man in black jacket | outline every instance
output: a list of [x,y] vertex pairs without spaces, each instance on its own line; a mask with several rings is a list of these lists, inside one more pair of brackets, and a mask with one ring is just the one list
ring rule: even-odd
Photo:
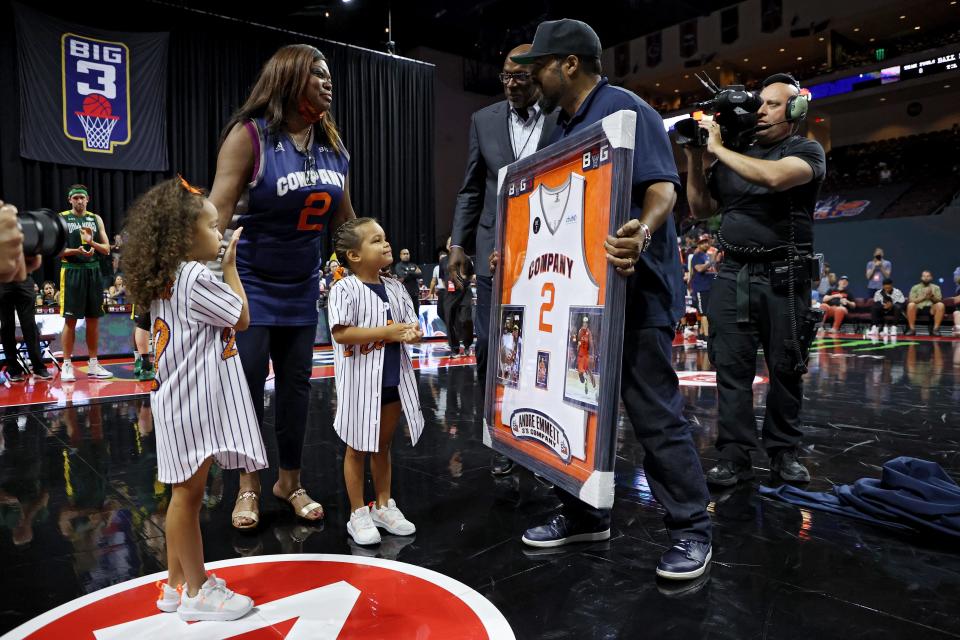
[[[478,340],[476,348],[478,379],[486,384],[489,323],[491,310],[492,280],[488,262],[495,245],[496,229],[498,172],[501,168],[542,148],[551,137],[556,124],[556,112],[544,113],[539,106],[540,91],[532,80],[529,65],[521,65],[510,60],[510,55],[519,55],[530,50],[529,44],[516,47],[507,55],[500,78],[504,86],[505,100],[478,111],[471,118],[468,161],[463,185],[457,197],[448,265],[451,278],[462,282],[466,255],[475,247],[477,278],[476,331]],[[504,456],[495,453],[492,470],[495,475],[510,473],[512,462]]]

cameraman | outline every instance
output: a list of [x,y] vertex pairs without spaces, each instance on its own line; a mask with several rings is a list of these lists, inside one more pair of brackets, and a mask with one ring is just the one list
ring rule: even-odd
[[763,430],[763,444],[772,461],[771,470],[789,482],[807,482],[810,473],[798,460],[803,373],[813,325],[810,311],[811,281],[820,274],[811,268],[814,208],[825,173],[825,156],[820,144],[797,135],[797,124],[806,114],[806,102],[795,79],[787,74],[776,74],[764,80],[754,140],[741,154],[725,147],[716,121],[701,121],[699,126],[708,132],[706,149],[685,147],[688,166],[687,195],[695,217],[706,218],[718,211],[724,215],[717,239],[726,256],[711,293],[709,355],[718,372],[718,463],[706,473],[709,484],[730,486],[753,477],[750,452],[758,446],[752,388],[756,367],[757,346],[762,345],[770,379]]
[[6,204],[0,199],[0,282],[22,282],[28,274],[40,266],[41,256],[33,256],[25,258],[23,252],[23,235],[19,228],[17,220],[17,210],[14,205]]

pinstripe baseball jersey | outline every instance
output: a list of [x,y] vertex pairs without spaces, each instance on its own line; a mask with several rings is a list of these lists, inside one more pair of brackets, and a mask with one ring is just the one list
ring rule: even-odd
[[251,471],[267,467],[267,457],[250,394],[237,353],[233,326],[241,315],[243,301],[200,262],[186,262],[181,264],[167,298],[154,300],[151,305],[157,371],[151,395],[157,442],[158,480],[167,483],[184,482],[196,473],[205,459],[214,456],[221,467]]
[[[339,437],[347,444],[357,451],[377,452],[379,448],[381,394],[384,365],[384,344],[342,345],[333,340],[337,403],[334,427]],[[329,325],[332,329],[338,325],[369,328],[387,326],[387,311],[400,322],[417,323],[411,299],[403,286],[393,278],[383,278],[389,302],[383,302],[373,290],[366,286],[355,276],[348,276],[332,285],[328,301]],[[410,353],[410,346],[403,343],[400,355],[400,383],[398,388],[403,412],[408,422],[412,443],[416,444],[422,432],[424,423]]]

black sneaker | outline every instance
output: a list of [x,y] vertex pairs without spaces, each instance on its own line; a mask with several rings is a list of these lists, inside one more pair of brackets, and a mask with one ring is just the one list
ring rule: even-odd
[[706,474],[706,479],[709,484],[720,486],[733,486],[742,481],[751,480],[754,476],[752,466],[744,465],[728,460],[720,460],[715,466],[708,470]]
[[496,476],[502,476],[511,473],[514,467],[514,462],[504,455],[496,453],[492,456],[491,467],[491,473]]
[[672,547],[662,555],[655,573],[662,578],[677,580],[689,580],[701,576],[706,570],[712,558],[712,548],[710,543],[693,540],[681,540],[674,543]]
[[810,481],[810,474],[806,467],[799,462],[797,455],[797,451],[793,449],[786,449],[779,452],[775,455],[770,469],[777,474],[785,481],[802,483]]
[[46,367],[45,367],[34,370],[33,374],[37,379],[44,380],[52,380],[54,376],[49,371]]
[[578,522],[563,514],[555,514],[547,524],[527,529],[522,538],[523,543],[529,546],[545,548],[562,546],[573,542],[593,542],[606,540],[610,539],[610,528],[609,523],[592,523]]
[[22,372],[14,374],[8,373],[6,378],[11,382],[22,382],[25,380],[25,376]]
[[909,328],[904,332],[905,337],[906,336],[914,336],[917,334],[916,333],[915,329]]

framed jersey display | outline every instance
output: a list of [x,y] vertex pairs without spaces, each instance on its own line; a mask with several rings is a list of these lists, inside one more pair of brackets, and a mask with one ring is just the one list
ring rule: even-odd
[[636,113],[622,110],[561,141],[500,170],[496,250],[501,258],[494,274],[489,350],[490,378],[486,396],[484,443],[594,506],[604,508],[612,506],[614,489],[613,467],[620,384],[625,281],[607,262],[604,241],[626,222],[629,212]]

